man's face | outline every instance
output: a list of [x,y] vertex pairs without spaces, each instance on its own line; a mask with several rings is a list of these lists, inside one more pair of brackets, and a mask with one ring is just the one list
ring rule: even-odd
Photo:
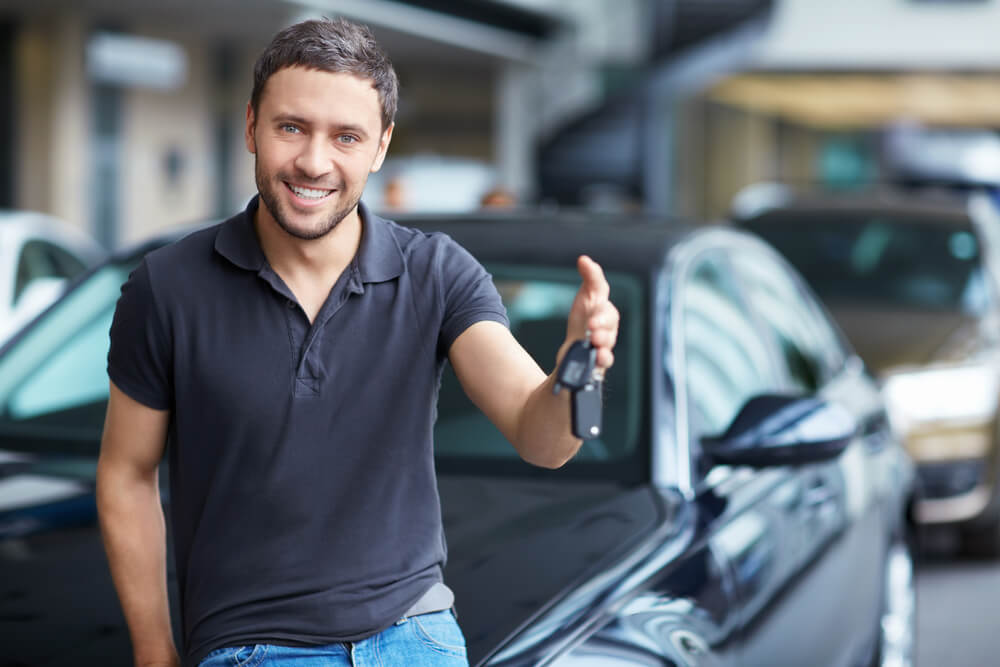
[[382,132],[380,101],[371,81],[349,74],[290,67],[278,71],[268,79],[255,114],[248,104],[246,134],[247,147],[255,156],[255,176],[264,211],[287,233],[301,239],[317,239],[328,233],[343,219],[354,212],[370,173],[380,169],[391,137],[392,125]]

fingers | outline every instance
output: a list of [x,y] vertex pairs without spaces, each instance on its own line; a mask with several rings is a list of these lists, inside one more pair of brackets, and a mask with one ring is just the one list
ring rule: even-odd
[[590,333],[590,342],[597,350],[597,356],[596,365],[602,369],[607,369],[613,364],[614,358],[612,351],[617,341],[620,315],[616,307],[610,301],[604,301],[595,308],[588,318],[588,329]]
[[591,297],[600,300],[606,300],[609,294],[610,288],[603,271],[599,264],[598,264],[586,255],[581,255],[578,259],[577,265],[578,271],[583,281],[583,288]]
[[597,354],[595,365],[596,368],[600,370],[603,376],[603,371],[610,369],[614,362],[614,354],[610,349],[604,348],[599,348]]

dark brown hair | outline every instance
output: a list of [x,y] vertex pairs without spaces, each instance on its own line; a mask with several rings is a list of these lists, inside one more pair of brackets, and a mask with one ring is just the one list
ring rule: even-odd
[[336,73],[348,73],[370,80],[378,94],[381,105],[382,129],[386,129],[394,120],[398,97],[398,78],[387,56],[376,42],[374,36],[368,27],[345,20],[324,18],[316,20],[309,20],[289,26],[278,33],[257,60],[254,69],[254,83],[250,103],[256,117],[263,91],[268,79],[280,69],[296,66]]

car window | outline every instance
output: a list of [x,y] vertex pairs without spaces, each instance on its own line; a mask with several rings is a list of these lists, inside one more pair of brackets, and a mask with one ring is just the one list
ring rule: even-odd
[[54,306],[41,321],[12,343],[0,360],[0,439],[9,446],[8,438],[28,437],[37,439],[65,437],[76,439],[99,438],[108,392],[106,361],[110,343],[109,332],[114,310],[122,285],[133,265],[105,265]]
[[774,335],[784,369],[795,388],[806,393],[814,393],[843,367],[847,356],[838,337],[810,295],[799,286],[785,268],[766,254],[742,248],[732,254],[732,263],[749,303],[758,316],[760,323]]
[[[630,457],[636,448],[639,435],[643,368],[642,290],[638,279],[625,274],[605,272],[611,287],[610,297],[621,313],[621,328],[615,351],[615,365],[608,374],[604,389],[604,432],[600,438],[586,441],[574,462],[612,461]],[[554,369],[556,351],[565,339],[567,317],[580,282],[579,274],[574,270],[541,266],[486,264],[506,307],[513,335],[547,373]],[[435,450],[439,459],[453,457],[484,460],[517,459],[518,454],[502,435],[466,396],[449,365],[442,379],[435,430]]]
[[681,289],[682,343],[690,436],[694,439],[707,434],[718,434],[725,430],[749,398],[774,389],[778,383],[768,348],[755,327],[754,320],[742,302],[729,267],[718,254],[700,260],[684,280]]
[[71,278],[82,272],[85,267],[81,261],[66,251],[48,242],[42,241],[30,241],[23,246],[17,265],[13,300],[15,304],[30,283],[36,279],[49,278]]
[[981,315],[989,305],[990,294],[982,262],[981,244],[969,220],[910,220],[900,216],[838,212],[813,213],[807,216],[791,211],[781,211],[747,222],[746,227],[763,237],[783,254],[805,278],[821,298],[830,303],[847,301],[931,310],[947,310]]
[[83,272],[86,268],[85,263],[79,258],[65,249],[54,245],[48,245],[48,250],[53,264],[61,277],[71,278],[76,276]]

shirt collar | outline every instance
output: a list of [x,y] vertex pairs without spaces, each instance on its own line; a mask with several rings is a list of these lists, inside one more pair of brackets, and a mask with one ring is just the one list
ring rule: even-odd
[[266,258],[260,246],[253,223],[254,216],[259,203],[259,196],[254,196],[248,204],[245,210],[222,223],[215,241],[215,250],[221,255],[237,266],[247,270],[259,271],[266,263]]
[[370,283],[387,281],[400,276],[403,272],[404,266],[403,255],[391,227],[392,223],[370,212],[367,207],[359,201],[358,210],[363,226],[363,233],[358,258],[361,280]]
[[[362,282],[381,282],[400,276],[403,271],[403,256],[390,227],[392,223],[371,213],[363,203],[359,202],[358,209],[363,228],[362,239],[356,259]],[[215,250],[235,265],[247,270],[260,271],[267,262],[258,240],[253,222],[259,203],[259,196],[253,196],[244,211],[223,222],[216,238]]]

